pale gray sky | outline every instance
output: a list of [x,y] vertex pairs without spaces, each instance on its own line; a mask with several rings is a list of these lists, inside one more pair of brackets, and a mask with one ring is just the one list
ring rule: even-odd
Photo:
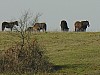
[[[39,13],[43,13],[43,14],[40,18],[39,22],[45,22],[47,23],[47,27],[48,31],[56,31],[60,30],[60,21],[62,20],[66,20],[68,22],[68,26],[70,29],[70,31],[74,31],[74,22],[78,20],[88,20],[90,23],[90,27],[86,29],[88,30],[86,31],[100,31],[100,0],[0,0],[0,28],[3,21],[10,21],[14,19],[19,19],[22,14],[23,11],[30,9],[30,11],[34,13],[34,14]],[[1,27],[0,29],[1,31]]]

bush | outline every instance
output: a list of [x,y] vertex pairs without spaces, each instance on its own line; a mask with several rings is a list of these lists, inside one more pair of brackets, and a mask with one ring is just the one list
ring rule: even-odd
[[37,43],[37,41],[33,41],[32,43],[28,43],[27,45],[27,43],[22,46],[21,43],[17,44],[18,45],[13,46],[10,48],[1,52],[0,55],[0,72],[8,72],[25,73],[29,72],[38,73],[43,72],[41,73],[46,72],[50,72],[52,69],[52,63],[49,63],[48,57],[45,56],[43,50],[44,49],[40,47]]

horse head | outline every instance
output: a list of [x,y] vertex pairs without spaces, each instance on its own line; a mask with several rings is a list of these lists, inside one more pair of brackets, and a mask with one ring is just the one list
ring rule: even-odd
[[88,28],[90,26],[89,21],[86,20]]
[[18,21],[15,21],[14,23],[17,27],[18,25]]

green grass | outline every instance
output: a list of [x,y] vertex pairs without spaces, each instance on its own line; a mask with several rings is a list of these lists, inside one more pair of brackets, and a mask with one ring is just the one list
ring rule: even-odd
[[[58,73],[63,75],[62,73],[66,73],[65,75],[100,75],[100,32],[77,32],[79,33],[75,32],[49,32],[45,33],[39,33],[31,34],[32,37],[31,37],[34,41],[34,37],[35,37],[40,45],[41,46],[45,49],[45,54],[49,57],[50,61],[51,62],[55,64],[56,73],[51,74],[54,75],[58,75]],[[4,32],[0,32],[0,50],[3,50],[8,48],[13,44],[14,44],[20,40],[21,39],[17,36],[20,34],[16,33]]]

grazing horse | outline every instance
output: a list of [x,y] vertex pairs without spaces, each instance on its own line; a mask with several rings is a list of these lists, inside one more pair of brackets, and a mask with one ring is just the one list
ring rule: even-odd
[[18,26],[18,21],[14,21],[16,22],[3,22],[2,25],[2,30],[3,32],[5,28],[10,28],[12,32],[12,27],[13,29],[14,25]]
[[69,31],[69,29],[67,25],[67,22],[64,20],[62,20],[60,25],[61,27],[61,31]]
[[46,26],[47,28],[46,23],[35,23],[33,26],[33,30],[36,31],[40,32],[41,29],[43,32],[46,32]]
[[28,27],[25,31],[33,32],[33,31],[37,32],[36,31],[40,32],[40,27],[38,26],[33,27],[35,26],[31,27]]
[[29,31],[29,32],[33,31],[33,27],[29,27],[24,31]]
[[83,21],[79,22],[81,21],[76,21],[74,25],[75,26],[75,30],[76,32],[81,31],[86,31],[87,25],[89,28],[90,24],[89,26],[89,21]]

